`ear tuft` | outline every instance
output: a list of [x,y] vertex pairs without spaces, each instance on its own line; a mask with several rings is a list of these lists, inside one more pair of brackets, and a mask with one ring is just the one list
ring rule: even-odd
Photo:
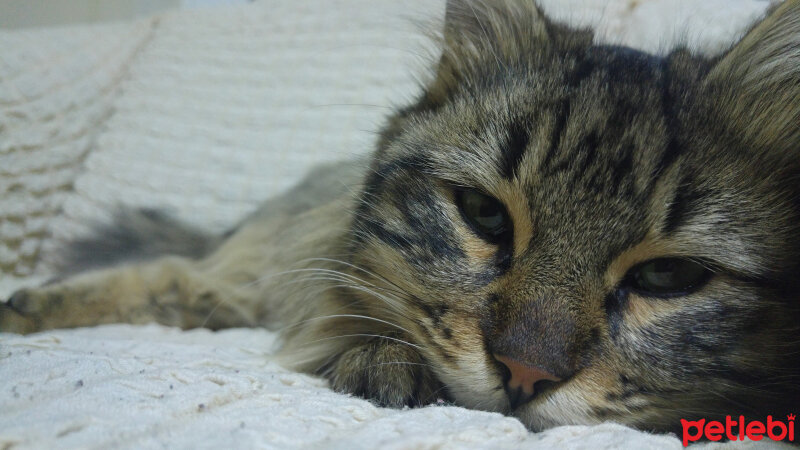
[[550,42],[547,20],[533,1],[509,0],[447,0],[444,29],[442,33],[442,55],[437,68],[436,78],[427,91],[427,100],[429,104],[436,105],[446,100],[459,85],[469,82],[470,77],[477,76],[487,68],[501,71],[514,64],[521,59],[542,56],[549,52]]
[[710,93],[715,96],[719,115],[724,118],[732,131],[751,145],[785,151],[796,150],[800,147],[800,0],[788,0],[771,10],[767,17],[748,32],[743,39],[724,55],[709,74],[706,83]]

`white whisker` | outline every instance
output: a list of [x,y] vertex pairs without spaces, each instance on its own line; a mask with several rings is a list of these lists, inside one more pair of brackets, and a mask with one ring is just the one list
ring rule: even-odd
[[352,334],[348,334],[332,336],[327,337],[312,341],[306,342],[307,345],[319,342],[349,337],[370,337],[389,340],[393,341],[413,347],[421,350],[422,347],[401,339],[383,335],[363,333],[356,333]]
[[333,314],[331,315],[313,317],[285,327],[276,331],[282,332],[310,322],[334,318],[355,318],[375,321],[386,324],[399,329],[408,333],[410,333],[410,331],[394,323],[373,317],[355,314]]

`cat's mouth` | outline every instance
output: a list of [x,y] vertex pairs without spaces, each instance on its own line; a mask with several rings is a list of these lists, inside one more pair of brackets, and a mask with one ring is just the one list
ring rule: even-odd
[[519,387],[511,389],[505,385],[505,391],[508,397],[511,411],[514,411],[533,402],[538,399],[545,397],[547,392],[557,389],[559,385],[563,384],[565,382],[561,381],[542,380],[537,382],[533,385],[533,392],[529,393],[524,391]]
[[543,398],[566,383],[569,379],[561,379],[539,368],[526,366],[504,357],[495,356],[494,361],[496,366],[500,373],[503,387],[508,399],[510,410],[514,411],[535,401]]

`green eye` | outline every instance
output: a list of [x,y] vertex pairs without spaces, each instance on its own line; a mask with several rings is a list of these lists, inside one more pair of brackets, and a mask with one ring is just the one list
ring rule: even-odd
[[498,243],[510,238],[511,224],[506,210],[501,202],[494,198],[472,189],[456,190],[456,198],[457,204],[466,222],[483,238],[492,243]]
[[657,296],[675,296],[688,294],[701,286],[708,280],[712,272],[700,263],[688,259],[678,258],[661,258],[648,261],[637,266],[629,272],[629,284],[638,291]]

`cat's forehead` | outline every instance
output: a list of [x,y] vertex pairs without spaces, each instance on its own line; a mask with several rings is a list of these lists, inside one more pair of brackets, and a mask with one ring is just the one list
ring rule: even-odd
[[459,182],[491,191],[494,181],[508,180],[528,190],[546,182],[551,189],[562,187],[577,192],[581,186],[597,195],[616,195],[625,186],[640,193],[651,188],[654,175],[663,171],[678,151],[675,142],[677,108],[671,92],[674,82],[669,76],[668,66],[662,58],[624,47],[597,46],[591,48],[579,57],[564,57],[545,66],[500,68],[500,75],[480,77],[484,82],[466,87],[438,110],[420,116],[411,129],[409,151],[421,150],[430,158],[433,169]]

